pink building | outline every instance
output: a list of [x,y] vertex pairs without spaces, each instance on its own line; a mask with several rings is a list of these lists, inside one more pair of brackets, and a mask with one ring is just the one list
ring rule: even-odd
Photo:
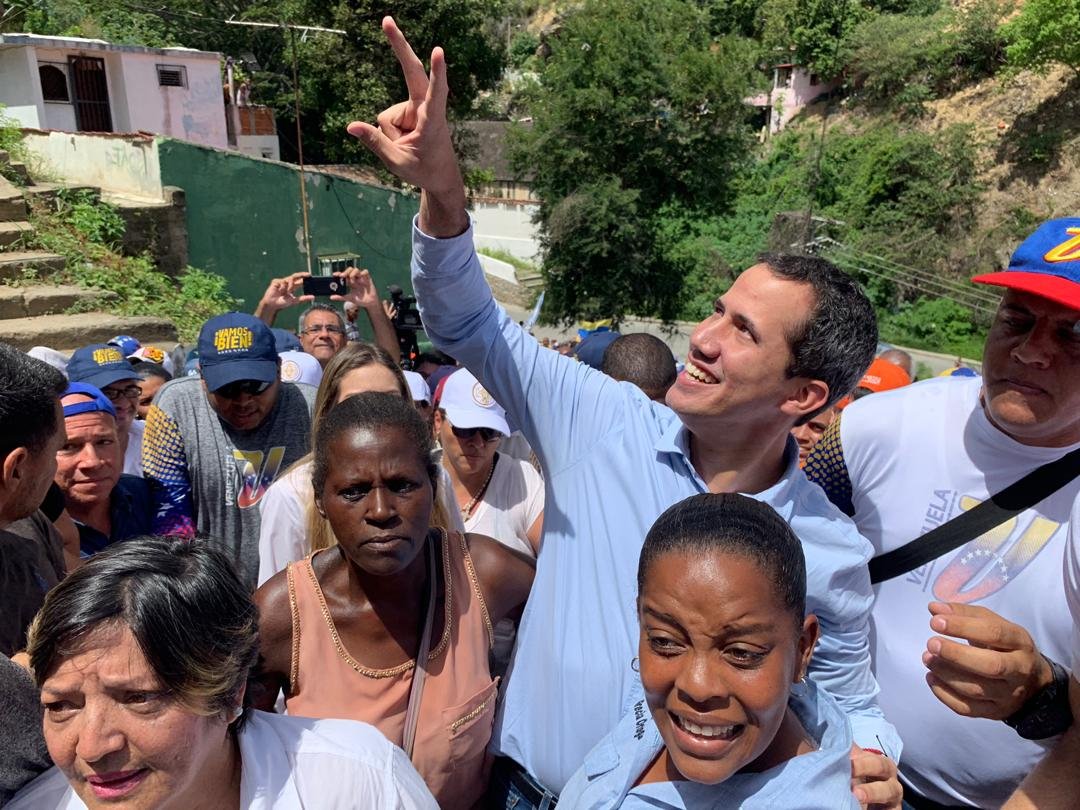
[[767,122],[763,127],[763,138],[780,132],[796,114],[819,97],[833,90],[837,85],[837,81],[824,81],[818,76],[797,65],[791,64],[782,64],[774,67],[772,89],[767,93],[747,99],[747,103],[767,111]]

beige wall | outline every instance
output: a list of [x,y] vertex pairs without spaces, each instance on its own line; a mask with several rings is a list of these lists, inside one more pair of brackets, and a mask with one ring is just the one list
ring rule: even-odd
[[134,135],[110,135],[61,132],[27,132],[24,141],[28,148],[41,160],[44,173],[63,178],[66,183],[97,186],[107,191],[148,200],[160,201],[162,197],[162,184],[156,144],[153,138]]

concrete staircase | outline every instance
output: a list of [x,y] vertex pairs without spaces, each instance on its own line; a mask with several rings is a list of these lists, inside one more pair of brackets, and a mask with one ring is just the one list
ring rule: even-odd
[[66,265],[65,257],[32,248],[34,231],[29,221],[28,198],[52,199],[62,186],[57,184],[35,183],[25,165],[12,161],[8,153],[0,150],[0,340],[25,350],[39,344],[66,352],[91,343],[106,342],[117,334],[132,334],[145,343],[176,341],[176,326],[163,318],[120,316],[109,313],[109,304],[117,297],[111,292],[68,285],[52,279],[63,275]]

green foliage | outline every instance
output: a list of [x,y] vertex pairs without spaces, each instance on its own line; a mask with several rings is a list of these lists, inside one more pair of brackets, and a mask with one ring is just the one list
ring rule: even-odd
[[123,221],[114,208],[83,192],[61,192],[55,208],[39,203],[32,205],[31,220],[35,232],[31,246],[57,253],[67,258],[67,269],[62,280],[92,288],[112,291],[116,296],[109,309],[120,315],[147,315],[167,318],[176,325],[181,341],[195,340],[203,322],[210,317],[238,307],[240,303],[228,293],[225,278],[189,266],[175,279],[157,270],[150,256],[124,257],[117,252],[115,245],[123,235]]
[[510,65],[516,68],[522,68],[529,59],[533,57],[540,44],[540,39],[536,34],[528,30],[524,30],[517,33],[513,38],[510,44],[508,57]]
[[[4,105],[0,104],[0,150],[8,153],[10,162],[26,163],[31,160],[31,155],[24,145],[19,122],[5,114]],[[6,170],[6,165],[0,165],[0,174],[10,181],[18,185],[22,183],[22,179],[13,172]]]
[[973,323],[971,310],[949,299],[921,297],[915,301],[902,303],[895,313],[879,314],[879,330],[881,339],[891,343],[972,358],[981,357],[985,333]]
[[962,10],[945,6],[927,15],[913,14],[878,14],[867,17],[852,32],[850,38],[851,53],[847,61],[848,81],[865,101],[911,112],[919,112],[924,101],[946,94],[960,85],[992,74],[1001,61],[1003,41],[998,27],[1005,9],[1002,0],[980,0]]
[[63,189],[57,193],[56,214],[59,221],[69,225],[77,232],[94,244],[115,249],[124,235],[125,222],[114,207],[99,200],[98,195],[85,189]]
[[761,5],[762,37],[765,47],[778,54],[783,54],[776,61],[797,63],[829,79],[839,76],[848,61],[850,32],[871,13],[859,0],[766,0]]
[[513,266],[516,271],[528,273],[533,273],[538,272],[538,268],[532,263],[520,258],[506,250],[495,248],[488,248],[482,247],[477,249],[478,253],[504,262]]
[[[727,288],[736,273],[754,263],[757,254],[767,249],[775,215],[784,211],[803,212],[808,208],[832,223],[824,230],[835,240],[854,249],[901,265],[937,271],[957,262],[949,253],[955,235],[970,224],[973,205],[981,190],[975,179],[975,147],[969,130],[958,126],[934,135],[881,125],[853,132],[834,129],[828,132],[818,171],[816,167],[817,143],[803,133],[788,131],[775,138],[759,161],[747,167],[734,182],[732,207],[725,213],[702,221],[669,220],[660,232],[662,246],[683,277],[680,318],[697,321],[711,312],[713,299]],[[980,337],[968,337],[938,311],[907,303],[915,291],[893,279],[855,270],[861,265],[847,254],[842,264],[856,272],[878,311],[885,339],[940,351],[967,351]],[[964,308],[961,320],[971,324],[971,313]],[[924,319],[928,324],[921,334],[916,327]]]
[[[419,55],[425,61],[435,44],[444,46],[449,59],[450,113],[457,118],[468,114],[480,90],[494,87],[502,70],[505,45],[486,21],[499,17],[503,0],[430,0],[392,4],[363,0],[175,0],[161,7],[143,0],[17,0],[8,24],[28,24],[36,33],[95,37],[122,44],[192,47],[239,57],[248,52],[256,57],[259,71],[249,64],[242,66],[252,77],[252,103],[271,105],[276,111],[284,159],[295,159],[296,149],[292,64],[294,44],[298,65],[304,157],[310,163],[352,162],[382,167],[372,155],[345,132],[345,125],[357,119],[373,122],[381,110],[406,96],[399,66],[378,24],[384,14],[391,12]],[[296,37],[277,28],[255,28],[224,24],[226,19],[311,25],[346,30],[348,35],[318,34]]]
[[1028,69],[1044,73],[1055,63],[1067,65],[1080,75],[1080,3],[1075,0],[1026,0],[1018,16],[1007,24],[1004,31],[1009,43],[1006,50],[1009,68],[1013,71]]
[[559,320],[618,318],[633,312],[672,317],[678,308],[679,279],[675,268],[654,242],[662,210],[675,201],[687,211],[702,211],[724,206],[730,195],[728,181],[749,150],[748,109],[742,102],[750,85],[752,53],[744,41],[733,37],[710,40],[702,11],[684,0],[590,0],[565,17],[529,108],[535,124],[511,130],[511,156],[517,172],[531,174],[533,189],[541,201],[539,219],[547,279],[546,316]]

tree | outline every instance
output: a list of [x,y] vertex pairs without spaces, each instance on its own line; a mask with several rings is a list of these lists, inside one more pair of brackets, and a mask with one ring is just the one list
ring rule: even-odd
[[[156,47],[181,46],[216,51],[228,56],[254,55],[258,68],[246,65],[253,81],[253,101],[274,107],[285,159],[296,158],[295,117],[292,78],[293,36],[283,29],[255,28],[225,24],[228,19],[309,25],[346,30],[345,36],[321,34],[295,38],[301,94],[301,128],[306,162],[357,162],[377,166],[377,161],[344,130],[348,122],[358,119],[373,121],[378,113],[405,93],[400,70],[385,42],[378,24],[388,4],[364,0],[170,0],[167,4],[156,0],[16,0],[17,7],[5,24],[37,33],[94,37],[117,43]],[[503,0],[404,0],[393,5],[393,14],[423,59],[435,45],[443,45],[450,59],[450,115],[465,118],[480,91],[494,86],[501,74],[505,49],[488,21],[499,15]]]
[[549,43],[551,50],[530,108],[534,125],[513,131],[511,153],[516,171],[530,178],[540,202],[538,219],[545,256],[544,272],[548,282],[545,316],[561,320],[625,316],[630,313],[674,317],[681,280],[677,268],[659,251],[655,237],[662,211],[672,200],[693,213],[724,208],[729,197],[728,179],[748,152],[750,110],[741,102],[750,87],[751,60],[745,41],[729,36],[712,42],[702,10],[685,0],[589,0],[568,16]]
[[1026,0],[1018,17],[1005,26],[1006,37],[1009,42],[1006,51],[1009,66],[1014,70],[1029,69],[1043,73],[1054,63],[1065,64],[1080,76],[1080,0]]

